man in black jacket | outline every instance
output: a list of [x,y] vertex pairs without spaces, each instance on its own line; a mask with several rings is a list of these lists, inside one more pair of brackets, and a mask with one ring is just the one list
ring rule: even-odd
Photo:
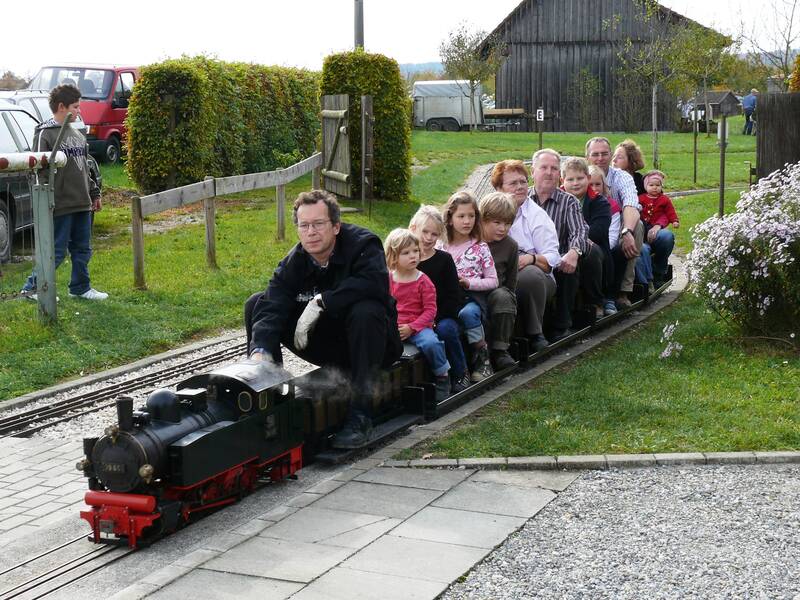
[[334,447],[349,448],[363,446],[369,439],[371,429],[370,408],[378,369],[391,365],[401,355],[402,347],[398,332],[396,307],[389,293],[389,278],[381,240],[369,230],[354,225],[341,223],[339,206],[334,196],[321,189],[299,194],[294,204],[293,220],[297,228],[300,241],[279,264],[265,292],[253,295],[245,304],[245,322],[250,356],[254,359],[282,363],[280,343],[302,358],[316,365],[332,365],[350,371],[354,394],[346,424],[333,440]]

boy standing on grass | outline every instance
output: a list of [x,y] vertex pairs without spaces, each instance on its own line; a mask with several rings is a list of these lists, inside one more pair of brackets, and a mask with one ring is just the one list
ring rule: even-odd
[[[105,300],[109,295],[91,288],[88,266],[92,253],[91,242],[92,212],[101,209],[100,190],[89,175],[87,141],[83,134],[69,125],[58,149],[67,155],[67,164],[56,171],[54,183],[55,206],[53,216],[56,269],[62,263],[68,249],[72,266],[68,295],[89,300]],[[75,85],[63,84],[53,89],[48,99],[54,117],[45,121],[36,129],[32,146],[38,152],[49,152],[53,149],[61,127],[70,112],[76,117],[80,110],[80,92]],[[36,290],[36,273],[35,268],[23,287],[23,293]],[[40,179],[46,181],[48,177],[48,169],[42,169],[39,174]],[[34,293],[30,298],[37,299]]]
[[508,351],[513,333],[517,310],[516,293],[519,251],[518,243],[508,235],[516,214],[516,205],[511,195],[503,192],[493,192],[483,197],[479,203],[483,239],[487,242],[493,258],[498,280],[498,287],[490,292],[487,299],[490,327],[489,343],[491,361],[497,371],[513,366],[515,362]]

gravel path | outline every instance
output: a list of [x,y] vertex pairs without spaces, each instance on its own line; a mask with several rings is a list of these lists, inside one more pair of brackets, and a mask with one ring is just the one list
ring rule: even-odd
[[663,467],[635,470],[586,473],[488,557],[461,582],[453,585],[442,597],[447,599],[606,598],[800,598],[800,466]]

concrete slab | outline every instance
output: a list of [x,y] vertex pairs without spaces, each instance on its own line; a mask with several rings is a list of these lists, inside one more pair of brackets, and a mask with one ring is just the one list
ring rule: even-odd
[[273,522],[278,521],[298,511],[300,508],[284,505],[280,505],[264,513],[258,517],[259,519]]
[[326,480],[319,483],[306,490],[306,492],[318,494],[327,494],[345,484],[341,481],[330,480]]
[[349,531],[325,540],[325,545],[339,546],[356,550],[363,548],[384,534],[392,530],[403,521],[401,519],[389,518],[385,518],[380,521],[360,528],[352,531]]
[[344,562],[341,566],[346,568],[403,577],[413,574],[414,578],[448,584],[466,572],[490,551],[486,549],[385,535]]
[[490,482],[532,489],[541,488],[556,491],[563,491],[576,479],[580,476],[580,473],[564,471],[481,471],[472,476],[470,481],[481,482]]
[[347,558],[354,551],[346,548],[269,538],[259,536],[250,539],[203,565],[204,569],[297,582],[309,582]]
[[339,481],[346,482],[351,480],[366,471],[368,469],[359,469],[351,468],[338,474],[332,479],[335,481]]
[[530,518],[555,498],[555,494],[548,490],[520,487],[498,483],[467,480],[449,491],[433,503],[434,506],[516,517]]
[[422,580],[337,567],[316,580],[292,598],[292,600],[373,600],[377,598],[384,600],[426,600],[435,598],[448,587],[447,583]]
[[311,543],[321,542],[326,544],[328,539],[345,533],[357,530],[369,525],[383,521],[386,517],[366,514],[308,507],[263,530],[258,534],[262,537],[274,538]]
[[409,461],[409,467],[416,468],[454,468],[458,467],[459,463],[458,459],[430,458],[432,459],[417,459]]
[[559,469],[592,469],[594,470],[607,468],[607,463],[604,455],[565,455],[556,457]]
[[708,464],[754,464],[756,461],[756,456],[754,452],[706,452],[704,454]]
[[757,463],[768,464],[775,464],[796,463],[800,462],[800,452],[792,451],[756,451],[755,454]]
[[245,600],[251,599],[268,600],[284,600],[302,588],[303,584],[229,573],[221,573],[202,569],[197,569],[175,581],[148,597],[157,600],[185,600],[189,598],[207,598],[212,596],[216,599]]
[[425,489],[445,491],[456,485],[471,475],[475,471],[463,469],[446,470],[442,469],[434,469],[430,470],[418,469],[388,468],[382,467],[368,471],[354,479],[356,481]]
[[346,485],[333,491],[316,502],[315,507],[405,519],[410,516],[441,495],[440,491],[375,484],[352,481]]
[[702,453],[696,452],[690,452],[688,453],[657,453],[654,455],[658,466],[668,466],[706,464],[706,458]]
[[493,469],[505,469],[508,463],[506,457],[489,457],[487,458],[462,458],[458,459],[458,465],[468,468]]
[[286,503],[289,506],[300,508],[307,506],[317,501],[323,495],[312,493],[304,492],[288,500]]
[[492,549],[526,522],[525,518],[489,514],[469,511],[431,507],[426,507],[393,530],[391,535],[401,537]]

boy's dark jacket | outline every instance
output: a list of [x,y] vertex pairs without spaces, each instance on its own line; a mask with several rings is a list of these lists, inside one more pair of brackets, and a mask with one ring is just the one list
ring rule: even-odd
[[258,302],[253,317],[252,346],[263,348],[270,352],[277,351],[282,337],[289,327],[293,327],[309,300],[321,292],[326,314],[333,319],[343,319],[351,306],[359,300],[373,299],[384,305],[392,327],[396,328],[397,316],[396,305],[389,291],[389,276],[381,240],[366,228],[343,223],[337,236],[333,252],[326,268],[320,267],[298,243],[278,265],[267,287],[268,299]]
[[[88,155],[88,146],[85,136],[73,127],[68,125],[59,149],[67,155],[67,165],[58,169],[55,176],[54,191],[55,202],[54,217],[73,213],[92,210],[92,200],[100,197],[100,191],[93,179],[89,176]],[[33,148],[38,152],[50,152],[55,144],[61,126],[52,118],[40,124],[35,130]],[[39,174],[39,181],[45,184],[48,180],[49,169],[42,169]]]

